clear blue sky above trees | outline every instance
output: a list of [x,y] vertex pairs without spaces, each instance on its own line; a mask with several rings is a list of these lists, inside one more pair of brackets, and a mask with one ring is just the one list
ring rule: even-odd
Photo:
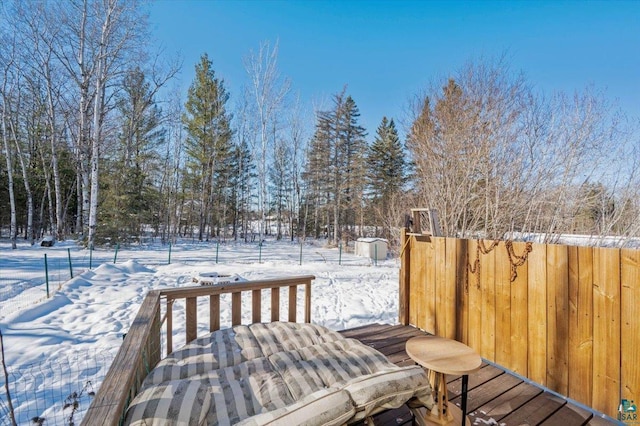
[[248,1],[185,1],[161,0],[150,4],[150,22],[156,42],[165,48],[167,53],[180,53],[184,62],[179,85],[185,92],[193,78],[195,65],[204,52],[208,53],[218,76],[224,79],[232,101],[241,96],[240,88],[247,81],[242,59],[252,50],[257,51],[262,41],[279,42],[279,67],[282,75],[289,78],[306,106],[328,107],[332,94],[340,92],[345,85],[361,111],[361,124],[368,130],[371,141],[384,114],[401,123],[410,98],[424,89],[433,81],[440,81],[474,58],[505,55],[515,72],[522,71],[535,88],[550,94],[557,89],[569,93],[590,86],[602,91],[632,117],[640,117],[640,2],[633,1],[303,1],[252,0]]

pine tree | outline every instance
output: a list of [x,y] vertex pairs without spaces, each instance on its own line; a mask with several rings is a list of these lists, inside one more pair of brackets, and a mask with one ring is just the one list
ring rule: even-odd
[[[366,180],[366,155],[367,149],[365,129],[358,124],[359,110],[351,96],[347,96],[344,102],[338,109],[338,129],[337,140],[343,157],[338,159],[337,176],[337,188],[343,198],[341,204],[343,217],[341,222],[348,228],[351,238],[356,236],[355,227],[359,225],[358,235],[362,235],[362,228],[364,224],[364,208],[363,199]],[[335,233],[336,241],[339,235]],[[335,229],[339,229],[336,223]],[[340,213],[336,213],[337,218]]]
[[[401,194],[408,180],[408,162],[393,119],[389,120],[384,116],[377,130],[375,139],[368,152],[368,164],[369,170],[367,178],[368,182],[368,197],[373,207],[375,222],[380,223],[389,222],[384,219],[393,218],[392,201]],[[387,227],[386,231],[388,235],[392,231]]]
[[303,175],[307,185],[307,206],[314,210],[313,225],[316,236],[322,226],[327,237],[336,243],[342,236],[343,227],[347,227],[353,233],[357,219],[362,225],[362,203],[365,181],[366,130],[358,124],[359,112],[354,100],[349,96],[345,98],[344,91],[334,97],[334,106],[332,110],[318,112],[316,128],[307,157],[306,171]]
[[196,67],[196,76],[189,89],[187,102],[185,106],[186,112],[183,119],[188,135],[186,144],[188,181],[192,192],[192,201],[196,208],[198,220],[198,237],[200,241],[208,237],[212,224],[219,224],[223,217],[227,201],[222,195],[223,188],[228,188],[229,182],[228,161],[232,152],[230,117],[225,107],[229,97],[224,87],[224,81],[217,78],[206,53]]
[[165,132],[161,125],[161,112],[154,100],[154,92],[142,71],[138,67],[126,74],[123,80],[121,94],[116,101],[122,124],[119,133],[117,149],[113,150],[111,156],[106,158],[107,172],[104,176],[101,191],[101,210],[99,214],[101,226],[96,233],[96,237],[99,241],[107,236],[119,242],[140,236],[143,231],[143,225],[156,225],[159,197],[157,189],[154,185],[159,166],[159,159],[156,148],[165,141]]
[[257,175],[255,171],[255,167],[252,162],[252,156],[250,148],[246,140],[242,139],[235,144],[230,161],[231,165],[229,192],[230,213],[232,226],[232,235],[237,241],[239,228],[242,233],[242,237],[246,243],[248,240],[249,218],[250,208],[252,201],[252,186]]

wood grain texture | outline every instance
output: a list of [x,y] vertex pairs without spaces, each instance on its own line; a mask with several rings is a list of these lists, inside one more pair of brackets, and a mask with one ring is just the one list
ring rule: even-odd
[[[481,335],[481,347],[480,352],[483,357],[495,363],[495,346],[496,314],[496,285],[495,264],[496,252],[499,246],[496,246],[486,254],[480,253],[480,264],[481,266],[480,273],[482,324]],[[487,241],[486,244],[488,250],[491,242]]]
[[620,251],[616,249],[598,248],[594,250],[594,288],[593,301],[594,323],[593,370],[593,389],[592,406],[597,409],[610,415],[614,416],[620,403],[620,375],[621,371],[620,358],[621,341],[620,322]]
[[512,333],[511,329],[512,305],[512,300],[511,293],[512,289],[511,276],[511,266],[504,242],[500,244],[496,249],[495,266],[495,310],[496,314],[495,329],[495,362],[512,369]]
[[547,246],[547,356],[547,369],[546,386],[550,389],[566,396],[568,390],[568,374],[569,370],[568,355],[569,326],[568,265],[568,251],[567,246],[553,244]]
[[593,360],[593,249],[589,247],[569,247],[569,358],[571,363],[568,378],[568,396],[586,405],[590,405],[592,400]]
[[542,244],[534,244],[533,249],[529,256],[528,281],[528,363],[528,377],[532,380],[542,385],[546,385],[547,351],[547,297],[546,246]]
[[[528,377],[528,270],[529,260],[517,268],[515,280],[510,284],[511,296],[511,361],[508,367],[518,374]],[[525,253],[526,244],[522,242],[513,242],[513,250],[516,255],[521,256]]]
[[621,254],[621,321],[622,327],[621,342],[621,358],[622,398],[640,403],[640,338],[640,289],[640,250],[624,249]]
[[[481,287],[478,281],[479,270],[469,269],[468,274],[468,296],[469,300],[468,323],[468,340],[467,344],[481,354],[482,328],[482,294]],[[468,240],[468,267],[471,268],[475,265],[478,241],[476,240]]]
[[438,336],[447,337],[447,299],[446,297],[448,284],[447,280],[446,245],[446,238],[432,238],[434,249],[434,260],[435,274],[431,285],[434,289],[434,299],[435,319],[434,323],[435,333]]

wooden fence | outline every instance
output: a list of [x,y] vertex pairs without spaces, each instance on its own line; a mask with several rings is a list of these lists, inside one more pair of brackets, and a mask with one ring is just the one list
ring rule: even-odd
[[462,341],[478,351],[483,358],[496,363],[559,393],[616,418],[622,399],[640,402],[640,250],[566,246],[517,242],[469,240],[408,234],[405,229],[402,233],[402,246],[400,280],[400,323],[413,325],[428,332]]

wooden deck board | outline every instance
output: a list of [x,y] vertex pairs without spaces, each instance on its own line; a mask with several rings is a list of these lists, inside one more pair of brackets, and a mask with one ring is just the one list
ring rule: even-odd
[[593,413],[577,406],[573,404],[567,403],[551,417],[542,423],[543,426],[580,426],[584,425],[593,417]]
[[[496,365],[484,364],[480,370],[469,376],[469,390],[467,400],[469,416],[472,424],[498,424],[502,426],[536,425],[553,426],[600,426],[617,424],[599,413],[585,409],[561,397],[508,372]],[[354,338],[381,351],[393,362],[398,365],[410,365],[414,364],[405,351],[406,341],[412,337],[427,334],[411,326],[372,324],[340,332],[345,336]],[[412,424],[412,417],[406,405],[394,410],[388,410],[375,416],[374,421],[376,425],[385,426]],[[461,406],[461,378],[457,376],[447,376],[449,400],[457,406]]]

